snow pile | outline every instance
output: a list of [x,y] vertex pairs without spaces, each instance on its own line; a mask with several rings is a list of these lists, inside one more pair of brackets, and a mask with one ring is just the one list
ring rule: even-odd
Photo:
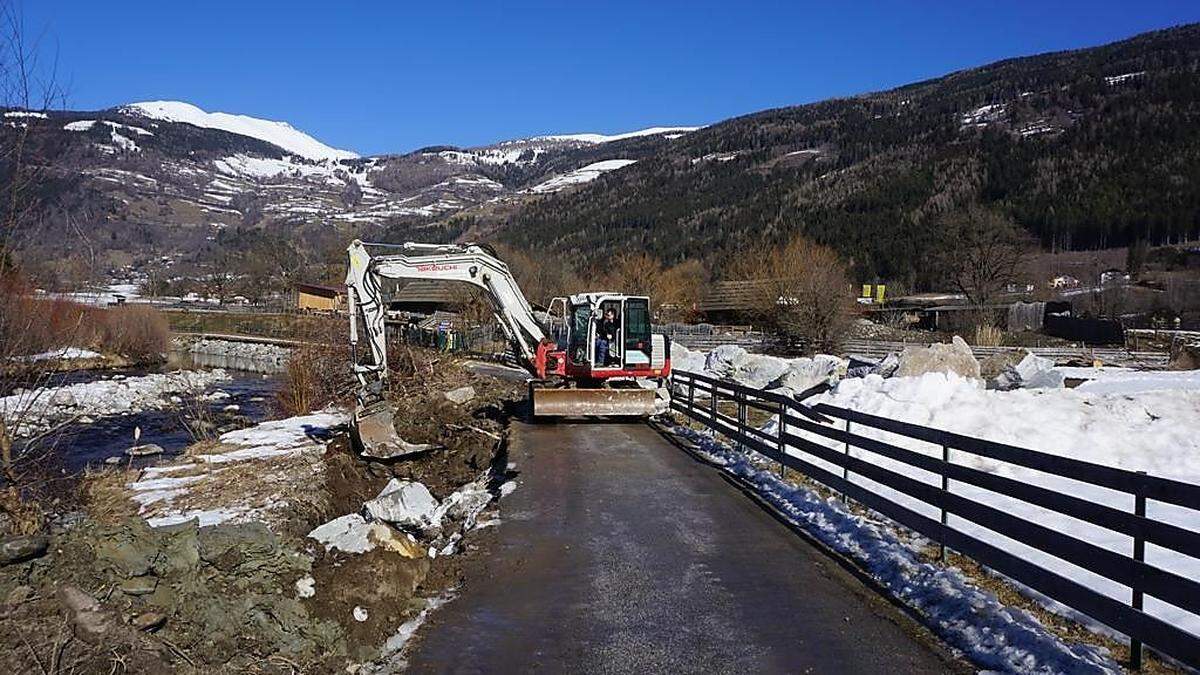
[[359,156],[355,153],[330,147],[284,122],[265,120],[247,116],[216,112],[210,113],[188,103],[176,101],[149,101],[129,104],[120,108],[123,113],[159,120],[187,123],[199,127],[217,129],[262,140],[277,146],[288,152],[310,160],[339,159],[351,159]]
[[591,182],[604,173],[625,167],[636,162],[636,160],[626,159],[613,159],[593,163],[570,172],[549,179],[531,188],[530,192],[541,194],[556,192],[570,186]]
[[33,355],[15,357],[15,359],[24,362],[34,362],[68,360],[79,360],[103,358],[102,354],[82,348],[74,347],[65,347],[60,349]]
[[[289,504],[282,494],[286,489],[309,491],[320,464],[320,458],[331,429],[346,422],[346,413],[336,410],[324,411],[263,423],[256,426],[223,434],[217,440],[217,452],[189,455],[177,463],[146,469],[138,480],[129,484],[133,499],[141,505],[140,514],[154,527],[179,523],[198,518],[201,526],[230,522],[247,522],[265,519],[273,511],[285,509]],[[240,470],[239,480],[231,479]]]
[[[1103,378],[1075,389],[1019,389],[1011,391],[986,390],[980,381],[942,373],[930,373],[920,377],[884,379],[876,375],[841,381],[836,389],[810,400],[884,417],[1071,458],[1192,483],[1200,482],[1200,387],[1135,390],[1152,382],[1196,382],[1194,373],[1153,373]],[[1131,553],[1133,539],[990,491],[951,482],[951,491],[1124,555]],[[952,449],[951,461],[1127,511],[1133,508],[1132,496]],[[1126,603],[1130,590],[1081,567],[1070,564],[951,515],[949,525]],[[1200,577],[1200,560],[1150,545],[1145,554],[1148,563],[1190,578]],[[1200,635],[1200,617],[1147,596],[1145,611]],[[1200,530],[1200,513],[1151,501],[1146,515],[1192,530]],[[855,433],[939,458],[941,447],[855,424]],[[935,486],[939,477],[857,448],[851,454],[884,468]],[[850,479],[927,516],[938,517],[939,510],[852,473]],[[807,439],[841,451],[842,443],[806,433]],[[831,469],[833,465],[806,455],[814,463]]]
[[1076,391],[1098,394],[1133,394],[1156,391],[1200,391],[1200,370],[1176,371],[1140,371],[1123,368],[1107,367],[1091,368],[1059,367],[1054,370],[1066,378],[1078,378],[1088,380],[1078,386]]
[[175,406],[179,396],[196,394],[221,381],[229,379],[229,375],[223,370],[183,371],[134,377],[119,375],[106,379],[57,387],[29,389],[15,389],[11,395],[0,398],[0,414],[11,423],[15,422],[14,434],[18,437],[28,437],[83,416],[125,415],[145,410],[162,410]]
[[1019,609],[1004,606],[994,595],[971,584],[958,570],[924,562],[914,549],[904,544],[887,524],[855,515],[836,499],[826,499],[807,489],[784,482],[770,470],[758,467],[749,457],[681,426],[676,431],[699,445],[701,454],[720,468],[748,484],[791,521],[833,549],[860,562],[876,580],[898,598],[928,617],[942,637],[988,669],[1006,672],[1122,673],[1122,669],[1104,650],[1087,645],[1067,644],[1045,629],[1035,617]]

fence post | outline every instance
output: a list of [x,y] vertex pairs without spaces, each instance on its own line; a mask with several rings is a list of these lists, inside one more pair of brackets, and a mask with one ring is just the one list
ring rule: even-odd
[[[847,437],[844,446],[844,453],[847,459],[850,457],[850,446],[849,437],[851,426],[851,422],[848,417],[845,421],[845,433]],[[843,480],[849,483],[849,475],[848,462],[843,465]],[[846,503],[848,499],[846,492],[842,492],[841,497],[842,502]]]
[[[949,488],[947,466],[950,460],[949,446],[943,443],[942,452],[941,489],[944,494],[949,492]],[[941,509],[940,523],[945,527],[948,523],[948,515],[944,503]],[[944,563],[946,559],[946,547],[944,542],[940,542],[939,555],[939,560]]]
[[738,451],[745,451],[745,446],[740,438],[746,431],[746,422],[747,418],[746,403],[746,395],[744,391],[739,389],[735,391],[735,398],[737,405],[737,430],[739,434],[739,438],[736,445]]
[[[1144,518],[1146,514],[1146,500],[1144,492],[1144,484],[1140,477],[1146,475],[1146,471],[1138,471],[1139,479],[1135,485],[1134,495],[1135,499],[1134,515]],[[1130,669],[1137,671],[1142,670],[1143,656],[1143,646],[1141,640],[1130,636]],[[1140,573],[1133,575],[1132,596],[1132,607],[1139,611],[1143,609],[1143,591],[1141,590]],[[1133,542],[1133,559],[1138,562],[1144,562],[1145,544],[1143,536],[1139,527]]]
[[692,376],[687,378],[688,384],[688,391],[687,404],[689,413],[694,413],[694,406],[695,380]]
[[718,385],[710,382],[710,413],[709,424],[715,429],[717,418],[716,419],[718,397],[717,392]]
[[777,426],[778,435],[777,440],[777,447],[781,457],[779,465],[780,478],[787,479],[787,465],[782,461],[782,456],[786,455],[786,443],[784,437],[786,430],[787,407],[782,401],[779,405],[779,422]]

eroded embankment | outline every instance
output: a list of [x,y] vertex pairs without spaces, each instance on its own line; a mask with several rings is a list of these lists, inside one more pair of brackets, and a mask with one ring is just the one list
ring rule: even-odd
[[332,409],[227,433],[165,465],[141,471],[105,471],[84,480],[84,508],[61,519],[0,568],[1,670],[18,673],[58,664],[61,669],[151,672],[323,672],[386,669],[400,654],[409,623],[459,581],[461,552],[470,548],[470,531],[493,520],[489,510],[503,476],[507,402],[520,396],[521,384],[473,374],[445,356],[416,352],[397,383],[398,425],[405,439],[438,447],[413,459],[383,462],[364,459],[351,451],[340,411]]

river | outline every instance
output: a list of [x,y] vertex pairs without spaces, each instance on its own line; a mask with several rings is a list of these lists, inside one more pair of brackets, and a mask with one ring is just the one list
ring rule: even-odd
[[[87,423],[72,424],[57,432],[53,441],[59,452],[54,453],[68,473],[77,472],[89,465],[102,464],[109,457],[122,457],[122,463],[136,467],[156,464],[162,460],[179,454],[196,440],[184,423],[184,409],[146,410],[131,414],[98,417]],[[234,411],[225,412],[231,406],[237,406],[236,413],[255,423],[268,419],[273,414],[274,399],[280,385],[279,377],[244,371],[226,370],[232,378],[215,383],[208,392],[222,391],[229,395],[204,404],[214,416],[230,416]],[[119,374],[134,377],[147,374],[147,370],[124,370],[83,373],[57,375],[52,383],[57,386],[109,378]],[[165,450],[164,455],[128,458],[124,452],[134,444],[134,428],[141,428],[140,444],[157,444]]]

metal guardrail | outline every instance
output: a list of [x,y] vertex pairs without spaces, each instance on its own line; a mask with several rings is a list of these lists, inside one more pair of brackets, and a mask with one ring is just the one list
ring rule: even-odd
[[[986,566],[1131,638],[1131,666],[1140,669],[1143,643],[1192,667],[1200,667],[1200,637],[1143,611],[1144,596],[1150,596],[1184,610],[1200,615],[1200,581],[1144,562],[1147,542],[1200,561],[1200,532],[1145,516],[1148,499],[1200,512],[1200,486],[962,435],[823,404],[808,407],[791,398],[679,370],[673,372],[671,408],[723,435],[743,449],[753,450],[842,494],[941,545],[943,558],[947,547]],[[1117,552],[952,491],[951,480],[1045,509],[1132,538],[1129,554]],[[1130,588],[1131,601],[1127,604],[1054,571],[946,524],[950,514]],[[951,461],[951,451],[983,457],[1131,495],[1134,509],[1130,511]],[[928,455],[852,432],[854,425],[940,446],[941,456]],[[849,478],[851,473],[939,510],[940,518],[930,517]],[[852,447],[940,478],[940,483],[929,483],[850,454]],[[768,434],[746,422],[750,409],[781,416],[777,434]],[[800,434],[810,434],[842,444],[841,450],[816,443]],[[809,459],[814,458],[842,469],[840,474]]]

